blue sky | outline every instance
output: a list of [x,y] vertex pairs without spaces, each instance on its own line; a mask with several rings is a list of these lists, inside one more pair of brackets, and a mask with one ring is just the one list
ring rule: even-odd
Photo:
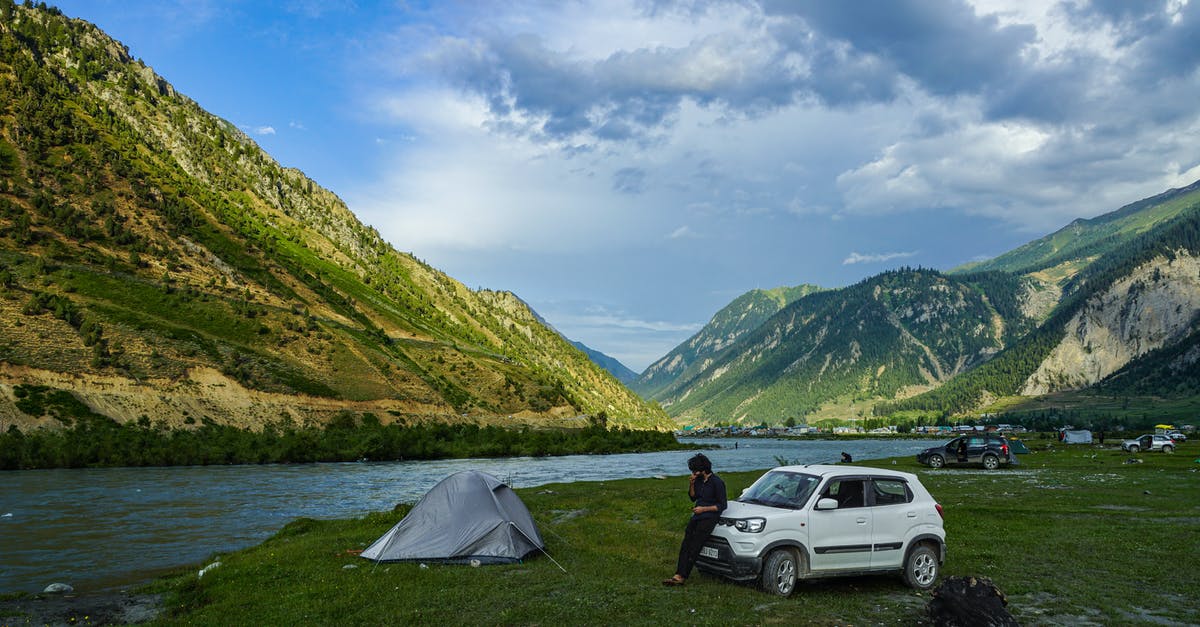
[[282,164],[304,170],[392,243],[474,288],[511,290],[560,330],[640,371],[700,328],[720,308],[746,290],[809,283],[836,288],[903,264],[943,269],[997,255],[1081,217],[1091,217],[1200,177],[1200,1],[946,1],[698,0],[435,2],[344,0],[65,0],[55,3],[65,14],[94,22],[204,108],[243,129]]

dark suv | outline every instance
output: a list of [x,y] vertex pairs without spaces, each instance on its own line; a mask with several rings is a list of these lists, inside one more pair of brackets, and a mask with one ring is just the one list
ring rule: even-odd
[[947,465],[965,465],[982,464],[984,468],[991,470],[1003,465],[1016,463],[1015,455],[1004,436],[994,433],[970,434],[959,436],[942,445],[926,449],[917,454],[917,461],[933,468],[940,468]]

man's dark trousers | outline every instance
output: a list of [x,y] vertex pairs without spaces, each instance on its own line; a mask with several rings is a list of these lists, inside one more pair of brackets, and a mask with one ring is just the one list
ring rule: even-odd
[[698,519],[694,517],[688,523],[681,546],[677,566],[676,574],[684,578],[688,578],[705,542],[715,528],[719,520],[719,516],[713,516]]

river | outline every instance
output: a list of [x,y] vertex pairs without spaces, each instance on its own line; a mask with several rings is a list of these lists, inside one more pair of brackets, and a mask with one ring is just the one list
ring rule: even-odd
[[[612,480],[625,478],[684,475],[691,450],[653,453],[362,463],[38,470],[0,472],[0,592],[39,592],[51,582],[69,583],[79,591],[112,589],[143,582],[164,571],[257,544],[296,518],[336,519],[360,517],[370,512],[391,510],[397,503],[414,503],[440,479],[468,468],[488,472],[517,488],[560,482]],[[771,468],[779,458],[798,463],[834,462],[846,450],[857,461],[914,454],[932,444],[926,440],[813,441],[757,439],[688,439],[684,441],[722,447],[706,452],[718,473]]]

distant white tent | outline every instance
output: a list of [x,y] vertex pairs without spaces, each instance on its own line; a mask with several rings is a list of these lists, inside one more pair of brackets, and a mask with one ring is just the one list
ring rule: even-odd
[[418,560],[451,563],[465,563],[474,560],[489,564],[518,562],[530,553],[544,550],[544,543],[527,508],[511,488],[492,475],[478,471],[463,471],[449,476],[431,488],[403,519],[361,553],[361,557],[381,562]]
[[1087,430],[1064,430],[1062,433],[1063,437],[1061,441],[1065,444],[1091,444],[1093,440],[1091,431]]

